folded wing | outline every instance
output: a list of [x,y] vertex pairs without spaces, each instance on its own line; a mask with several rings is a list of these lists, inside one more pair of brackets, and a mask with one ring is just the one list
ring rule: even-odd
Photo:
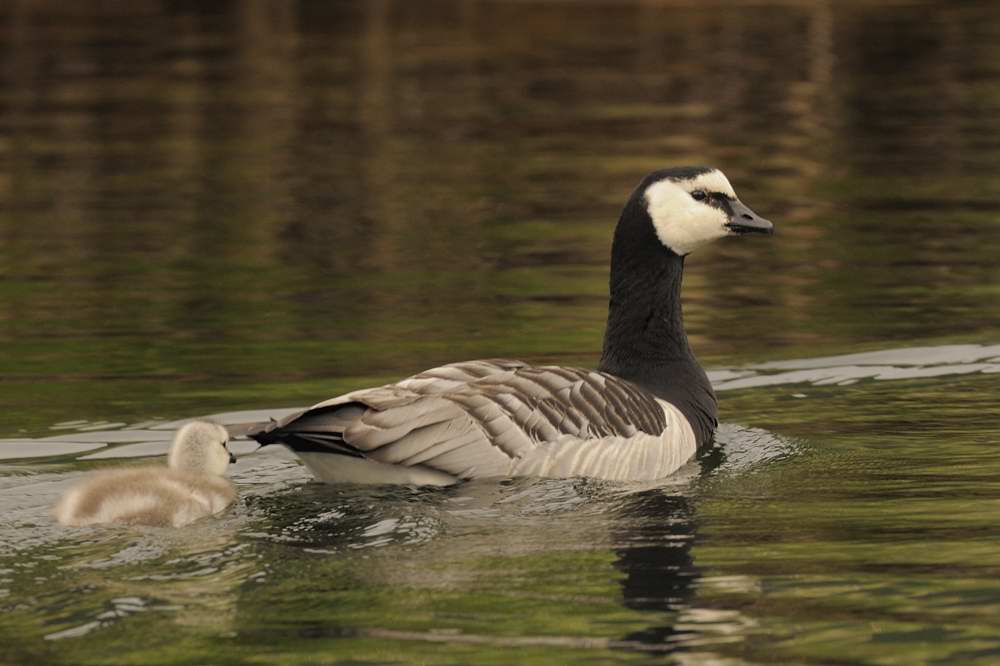
[[[591,475],[606,477],[635,476],[635,466],[663,468],[654,454],[674,436],[684,434],[669,407],[639,387],[608,374],[590,370],[553,366],[532,366],[512,360],[482,360],[437,367],[394,384],[358,391],[323,402],[305,411],[250,432],[262,444],[279,441],[300,452],[330,452],[394,466],[427,468],[465,479],[526,473],[552,476]],[[622,456],[635,459],[623,470]]]

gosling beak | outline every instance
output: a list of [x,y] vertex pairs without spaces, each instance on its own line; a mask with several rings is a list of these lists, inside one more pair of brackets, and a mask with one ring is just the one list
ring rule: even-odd
[[236,463],[237,461],[236,457],[235,456],[232,452],[227,450],[229,454],[229,462],[232,463]]
[[759,216],[738,200],[730,202],[732,210],[729,221],[725,226],[733,233],[740,235],[753,233],[757,233],[771,235],[774,233],[773,224],[769,221]]

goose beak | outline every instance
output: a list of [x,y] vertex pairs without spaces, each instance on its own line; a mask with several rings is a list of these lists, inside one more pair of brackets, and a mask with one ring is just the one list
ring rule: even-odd
[[773,224],[755,213],[740,201],[737,200],[730,203],[732,210],[729,221],[725,226],[733,233],[739,235],[754,233],[772,235],[774,232]]

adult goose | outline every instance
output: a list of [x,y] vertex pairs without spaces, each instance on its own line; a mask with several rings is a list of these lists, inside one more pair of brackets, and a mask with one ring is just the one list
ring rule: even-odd
[[702,166],[659,170],[646,176],[628,199],[615,230],[611,261],[609,312],[600,364],[596,370],[557,366],[536,366],[513,360],[475,360],[433,368],[393,384],[355,391],[323,402],[284,419],[250,426],[248,435],[262,444],[282,443],[294,451],[319,481],[331,482],[396,483],[440,486],[466,479],[515,476],[586,477],[626,481],[652,480],[671,474],[712,439],[717,424],[716,399],[709,380],[690,349],[683,325],[680,297],[684,257],[703,244],[722,237],[774,231],[772,225],[741,203],[722,172]]

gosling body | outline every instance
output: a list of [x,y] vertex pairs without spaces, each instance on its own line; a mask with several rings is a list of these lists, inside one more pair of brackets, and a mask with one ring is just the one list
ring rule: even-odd
[[168,466],[149,466],[100,472],[68,491],[56,506],[54,512],[59,524],[76,527],[110,523],[167,527],[181,527],[203,518],[221,513],[233,503],[236,497],[235,489],[222,475],[233,458],[226,446],[229,438],[226,429],[214,423],[194,422],[186,425],[178,431],[168,457]]

